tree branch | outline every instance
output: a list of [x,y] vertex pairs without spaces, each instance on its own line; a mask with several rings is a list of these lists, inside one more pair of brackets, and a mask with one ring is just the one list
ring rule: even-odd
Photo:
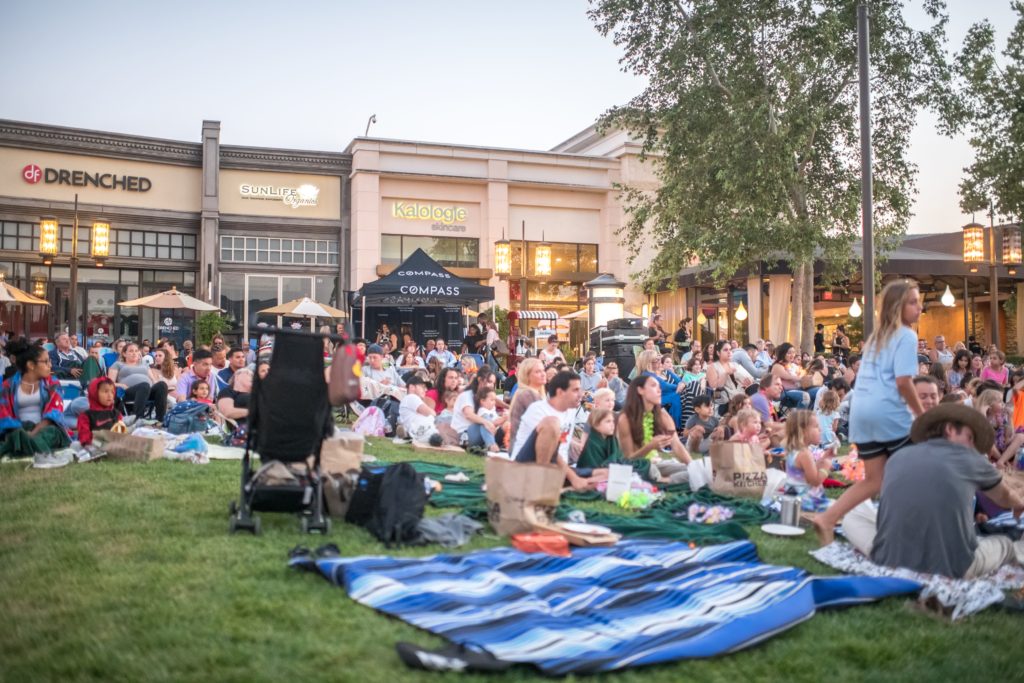
[[[708,52],[705,50],[700,50],[704,61],[709,71],[714,85],[725,95],[727,99],[733,99],[733,94],[731,90],[723,84],[714,65],[708,57]],[[680,1],[676,0],[675,4],[680,14],[683,16],[685,29],[695,44],[698,43],[696,32],[692,25],[692,19]]]

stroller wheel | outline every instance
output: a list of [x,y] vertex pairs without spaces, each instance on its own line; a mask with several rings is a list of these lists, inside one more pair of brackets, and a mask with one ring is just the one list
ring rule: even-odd
[[229,505],[229,516],[235,516],[238,511],[237,501],[232,500]]

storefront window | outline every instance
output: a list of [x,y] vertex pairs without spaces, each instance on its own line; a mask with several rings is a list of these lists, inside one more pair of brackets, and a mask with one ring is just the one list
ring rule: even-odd
[[273,263],[323,265],[338,265],[338,242],[334,240],[316,240],[273,238],[262,238],[222,235],[220,243],[221,262],[254,263]]
[[442,266],[449,267],[479,268],[479,240],[470,238],[396,235],[382,235],[381,247],[382,255],[382,264],[391,265],[398,265],[412,254],[417,248],[421,249]]
[[586,304],[586,293],[583,287],[575,284],[543,282],[528,282],[528,298],[531,308],[543,308],[542,302],[568,304],[575,306]]
[[[549,242],[552,248],[552,273],[598,273],[598,266],[597,245]],[[522,241],[512,241],[512,266],[511,270],[513,277],[519,276],[521,264]],[[527,267],[527,274],[531,276],[535,275],[534,267],[537,241],[527,241],[528,262]]]
[[220,307],[225,310],[225,317],[232,321],[233,325],[231,332],[235,334],[241,334],[242,330],[241,324],[244,319],[244,297],[245,275],[241,273],[230,273],[226,272],[220,274]]

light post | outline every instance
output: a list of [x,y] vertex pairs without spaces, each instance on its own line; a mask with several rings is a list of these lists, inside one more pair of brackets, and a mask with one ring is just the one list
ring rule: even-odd
[[[77,297],[78,277],[78,237],[79,230],[78,195],[75,194],[69,277],[70,281],[68,310],[69,330],[75,342],[78,343]],[[60,251],[61,232],[58,218],[51,216],[45,216],[40,219],[40,236],[39,251],[44,265],[51,266]],[[93,223],[90,235],[90,255],[97,267],[102,267],[109,254],[110,224],[107,220],[97,219]]]
[[[495,274],[502,278],[511,278],[512,254],[510,241],[504,238],[504,232],[501,239],[495,243],[494,266]],[[535,248],[534,272],[537,276],[551,276],[551,245],[544,240],[544,235],[542,231],[542,240]],[[520,310],[525,312],[527,305],[527,243],[525,239],[525,219],[522,223],[520,270],[519,280],[520,294]],[[525,320],[521,320],[522,329],[525,333]]]
[[[971,273],[977,272],[978,268],[976,264],[985,264],[989,265],[990,325],[990,343],[999,346],[999,293],[998,268],[1000,264],[1000,255],[996,249],[997,239],[994,221],[994,205],[990,202],[990,223],[986,240],[985,226],[973,221],[963,227],[963,261],[971,266]],[[1008,266],[1010,275],[1016,273],[1015,266],[1020,265],[1022,260],[1020,227],[1012,225],[1001,227],[1001,257],[1002,265]],[[986,242],[988,246],[988,253],[986,258]]]
[[601,274],[592,280],[587,282],[583,285],[588,291],[588,304],[591,329],[604,325],[610,320],[622,318],[624,311],[624,291],[625,283],[620,281],[611,274]]

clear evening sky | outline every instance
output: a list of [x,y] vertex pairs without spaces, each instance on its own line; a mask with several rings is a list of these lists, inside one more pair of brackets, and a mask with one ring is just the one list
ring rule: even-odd
[[[199,142],[202,119],[221,120],[223,143],[339,151],[354,137],[364,133],[369,115],[378,116],[369,134],[389,138],[545,150],[583,129],[609,106],[626,101],[643,87],[642,81],[619,70],[619,49],[598,34],[586,16],[586,0],[519,0],[513,3],[470,0],[289,1],[179,0],[165,3],[113,0],[0,2],[0,118]],[[911,155],[920,168],[912,232],[953,231],[968,220],[957,206],[957,188],[962,168],[973,158],[966,139],[950,140],[934,132],[934,118],[922,113],[913,136]],[[951,46],[959,47],[969,24],[987,17],[996,26],[998,44],[1002,47],[1015,19],[1007,0],[949,0]],[[924,16],[912,8],[911,18]]]

